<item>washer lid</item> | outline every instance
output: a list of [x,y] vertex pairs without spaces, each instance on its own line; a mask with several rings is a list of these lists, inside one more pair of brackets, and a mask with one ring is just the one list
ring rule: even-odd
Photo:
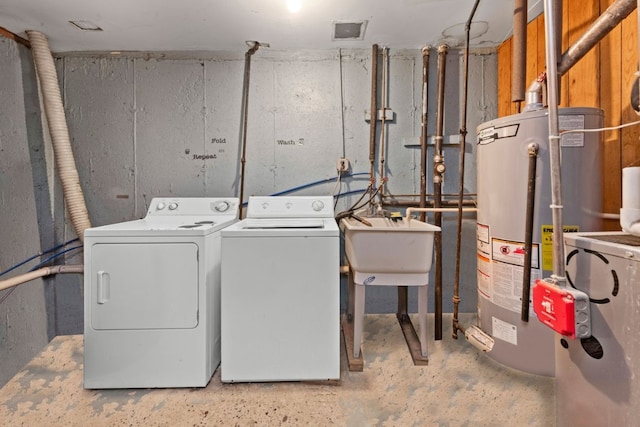
[[334,218],[265,218],[261,219],[253,218],[249,218],[240,221],[222,230],[221,233],[222,237],[293,237],[339,236],[339,229]]
[[320,228],[324,228],[324,221],[321,219],[295,218],[285,219],[277,219],[274,218],[270,219],[246,219],[239,228],[246,229],[297,229]]

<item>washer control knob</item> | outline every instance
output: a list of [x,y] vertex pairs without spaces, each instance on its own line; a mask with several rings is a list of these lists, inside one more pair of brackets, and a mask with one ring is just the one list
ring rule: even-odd
[[178,207],[178,203],[173,202],[169,204],[168,207],[169,210],[176,210]]
[[268,209],[269,205],[269,203],[267,202],[263,202],[262,205],[262,209],[264,210]]
[[219,212],[224,212],[228,210],[230,206],[229,202],[225,201],[222,201],[215,205],[215,210]]
[[323,207],[325,206],[323,202],[319,200],[316,200],[312,202],[312,209],[317,212],[325,208]]
[[156,208],[156,210],[163,210],[166,206],[164,202],[160,202],[160,204],[159,202]]
[[293,204],[291,202],[287,202],[285,205],[286,209],[291,209],[291,208]]

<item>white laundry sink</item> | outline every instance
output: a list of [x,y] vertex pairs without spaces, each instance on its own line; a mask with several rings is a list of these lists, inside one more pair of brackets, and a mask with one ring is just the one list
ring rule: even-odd
[[428,283],[428,274],[431,268],[432,261],[434,233],[441,230],[437,226],[413,219],[408,222],[404,218],[394,221],[388,218],[375,217],[364,219],[371,224],[371,227],[353,218],[345,218],[341,220],[340,226],[345,236],[345,252],[354,275],[355,282],[363,284],[388,285],[422,285]]

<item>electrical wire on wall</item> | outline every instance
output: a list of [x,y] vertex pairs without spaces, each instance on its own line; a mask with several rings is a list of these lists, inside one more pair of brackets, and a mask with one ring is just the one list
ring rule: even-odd
[[342,48],[338,49],[339,61],[339,68],[340,90],[340,99],[341,113],[342,147],[342,157],[345,158],[346,156],[346,149],[345,126],[345,117],[344,113],[345,109],[344,96],[343,68]]

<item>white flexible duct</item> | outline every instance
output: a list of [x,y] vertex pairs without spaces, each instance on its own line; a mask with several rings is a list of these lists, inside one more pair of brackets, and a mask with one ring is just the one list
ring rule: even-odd
[[56,163],[63,188],[64,199],[75,231],[82,242],[84,235],[84,230],[91,226],[72,151],[55,67],[46,37],[42,33],[35,31],[26,31],[30,42],[36,70],[40,82],[44,106],[50,134],[52,139]]
[[0,281],[0,290],[2,290],[10,288],[32,280],[53,274],[64,273],[83,273],[84,269],[84,265],[60,265],[58,266],[47,267],[5,280]]

